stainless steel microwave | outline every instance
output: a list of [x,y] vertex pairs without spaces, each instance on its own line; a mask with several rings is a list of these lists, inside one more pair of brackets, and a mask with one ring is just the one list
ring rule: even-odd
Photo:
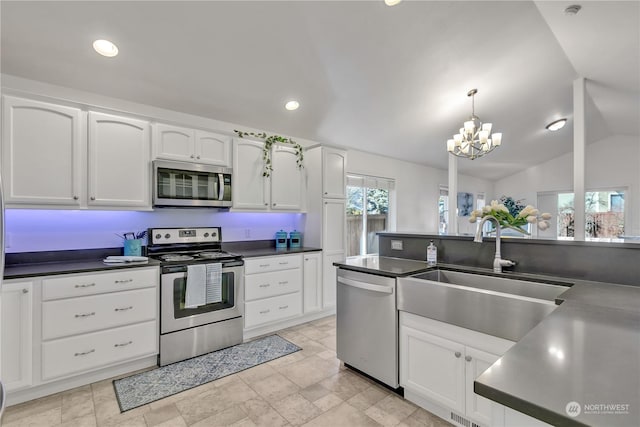
[[223,167],[174,161],[167,161],[155,160],[153,164],[153,207],[205,207],[226,208],[232,206],[232,194],[231,190],[232,180],[232,169]]

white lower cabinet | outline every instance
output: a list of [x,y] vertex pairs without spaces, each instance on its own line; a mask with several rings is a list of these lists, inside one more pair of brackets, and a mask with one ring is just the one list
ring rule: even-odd
[[477,424],[491,426],[492,406],[490,401],[474,393],[473,388],[473,381],[495,362],[515,343],[499,338],[407,313],[400,312],[400,383],[405,389],[406,398],[450,421],[470,420]]
[[335,262],[344,262],[345,258],[345,252],[342,251],[334,252],[323,251],[323,262],[322,260],[323,268],[323,294],[322,299],[323,309],[332,308],[336,306],[336,298],[337,268],[332,264]]
[[304,313],[308,313],[318,311],[322,309],[322,252],[311,252],[303,254],[304,259],[303,264],[303,294],[304,298],[303,309]]
[[21,282],[7,281],[2,284],[1,299],[2,304],[1,309],[1,364],[2,381],[8,392],[30,386],[32,382],[33,325],[32,321],[33,299],[33,282],[29,281]]
[[551,425],[502,405],[494,402],[492,402],[492,414],[491,427],[551,427]]
[[302,315],[302,254],[297,254],[245,259],[244,296],[245,304],[244,323],[245,329],[250,329],[284,319]]

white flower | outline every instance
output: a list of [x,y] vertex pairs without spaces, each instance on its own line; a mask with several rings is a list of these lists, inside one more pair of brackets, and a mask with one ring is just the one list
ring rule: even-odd
[[482,210],[478,209],[473,211],[472,212],[472,216],[481,216],[482,214]]
[[549,228],[549,222],[545,220],[538,222],[538,228],[541,230],[545,230]]
[[545,220],[550,220],[552,217],[553,216],[549,213],[542,213],[541,216],[542,219]]
[[532,214],[533,210],[535,210],[535,207],[531,205],[527,205],[526,207],[522,209],[518,215],[518,217],[523,218],[527,217]]
[[483,213],[487,213],[491,212],[492,208],[491,206],[487,205],[485,205],[482,210]]
[[499,204],[497,200],[492,200],[490,206],[491,210],[492,209],[498,210]]
[[471,223],[475,223],[477,220],[476,216],[472,215],[471,215],[469,219],[470,224]]
[[505,206],[504,204],[499,204],[497,208],[499,209],[497,210],[507,213],[509,213],[509,211]]
[[527,219],[526,217],[528,223],[532,223],[533,224],[537,222],[537,217],[533,215],[529,215],[531,216],[527,216]]
[[539,210],[535,208],[531,210],[530,215],[535,215],[536,217],[539,213]]

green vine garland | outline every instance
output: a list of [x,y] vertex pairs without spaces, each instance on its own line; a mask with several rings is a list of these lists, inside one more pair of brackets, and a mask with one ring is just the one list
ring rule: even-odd
[[299,169],[303,168],[303,147],[290,138],[286,138],[278,135],[270,135],[270,136],[263,132],[261,133],[247,132],[236,130],[233,131],[241,138],[249,136],[262,139],[266,142],[263,148],[263,160],[264,164],[263,173],[263,177],[269,177],[273,170],[271,156],[271,149],[274,144],[280,143],[293,145],[297,158],[296,163]]

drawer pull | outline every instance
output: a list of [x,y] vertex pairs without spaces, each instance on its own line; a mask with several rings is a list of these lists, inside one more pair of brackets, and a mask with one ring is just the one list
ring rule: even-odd
[[287,281],[281,281],[277,283],[280,285],[284,285],[290,283]]
[[95,352],[95,349],[91,349],[91,350],[85,352],[75,353],[74,356],[76,357],[80,356],[84,356]]
[[260,264],[259,267],[264,268],[268,267],[271,265],[269,264]]
[[261,311],[258,313],[262,314],[266,314],[270,312],[270,309],[266,309],[268,310]]
[[115,280],[115,283],[118,284],[129,283],[133,281],[133,279],[125,279],[123,280]]
[[127,342],[118,344],[114,344],[114,347],[118,348],[119,347],[124,347],[129,345],[133,343],[133,341],[129,341]]
[[284,306],[279,306],[280,311],[281,310],[286,309],[290,306],[286,305]]
[[75,318],[84,318],[88,317],[93,316],[97,313],[94,312],[90,312],[92,313],[78,314],[77,315],[76,313]]
[[123,311],[127,311],[134,308],[132,307],[134,306],[130,306],[126,307],[120,308],[115,308],[114,311],[118,312]]
[[92,287],[96,285],[95,283],[90,283],[86,284],[77,284],[76,283],[75,288],[85,288]]
[[280,265],[288,265],[288,262],[279,262]]
[[262,284],[258,286],[261,288],[265,288],[271,286],[271,284]]

